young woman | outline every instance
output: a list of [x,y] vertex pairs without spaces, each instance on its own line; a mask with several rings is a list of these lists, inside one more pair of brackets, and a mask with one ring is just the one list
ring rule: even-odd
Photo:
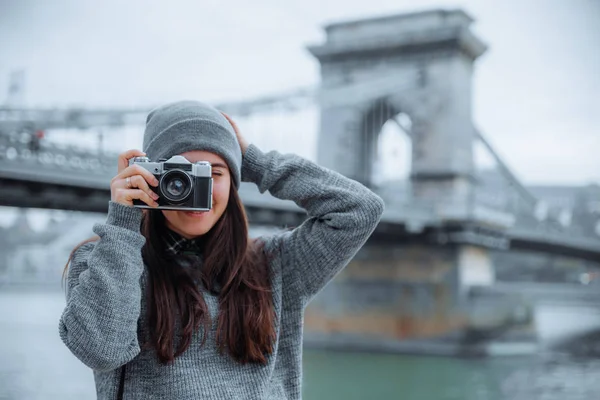
[[[123,153],[118,159],[118,173],[111,182],[111,199],[106,223],[93,226],[97,237],[77,247],[71,255],[67,276],[67,303],[59,324],[60,337],[72,353],[93,370],[99,399],[301,399],[301,366],[303,313],[306,305],[353,257],[378,224],[384,206],[381,199],[359,183],[295,155],[282,155],[277,152],[264,153],[244,139],[231,119],[213,108],[197,102],[186,101],[167,105],[152,111],[147,119],[143,146],[145,153],[135,150]],[[146,155],[153,161],[181,154],[191,162],[208,161],[213,165],[213,208],[204,213],[133,208],[133,200],[140,200],[155,208],[157,197],[151,189],[159,183],[146,169],[127,163],[131,157]],[[307,211],[309,217],[300,227],[271,236],[252,240],[248,238],[248,225],[238,190],[241,181],[255,183],[262,194],[267,190],[276,198],[292,200]]]

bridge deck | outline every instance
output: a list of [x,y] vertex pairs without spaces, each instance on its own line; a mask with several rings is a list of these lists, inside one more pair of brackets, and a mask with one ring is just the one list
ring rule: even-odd
[[[19,143],[12,143],[0,136],[0,176],[1,190],[0,205],[7,206],[50,208],[105,212],[109,195],[109,181],[116,174],[115,157],[101,157],[80,151],[46,144],[35,154]],[[393,235],[400,229],[410,234],[432,229],[440,234],[434,235],[433,240],[442,243],[468,243],[490,247],[536,250],[559,254],[566,254],[600,261],[600,241],[591,238],[541,232],[534,228],[515,225],[502,228],[502,223],[490,228],[490,221],[506,217],[493,210],[484,213],[485,207],[475,206],[470,217],[463,220],[451,220],[434,208],[408,201],[395,201],[384,198],[387,205],[378,232]],[[254,185],[243,183],[240,188],[240,195],[249,213],[251,220],[261,224],[284,226],[297,225],[306,217],[305,212],[291,201],[279,200],[268,193],[260,194]]]

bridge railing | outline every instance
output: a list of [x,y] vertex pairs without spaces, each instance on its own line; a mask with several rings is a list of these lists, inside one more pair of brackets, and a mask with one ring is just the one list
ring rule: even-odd
[[72,172],[77,171],[87,174],[104,176],[116,170],[116,154],[111,154],[101,155],[90,151],[86,149],[44,141],[32,146],[31,139],[24,135],[0,135],[0,162],[4,163],[8,163],[25,168],[39,168],[52,169],[58,171],[63,170],[67,170]]

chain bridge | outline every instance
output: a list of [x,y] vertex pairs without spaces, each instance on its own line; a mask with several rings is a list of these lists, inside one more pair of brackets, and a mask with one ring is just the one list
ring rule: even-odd
[[[312,108],[319,112],[316,161],[373,188],[386,202],[385,214],[371,241],[336,281],[323,292],[307,314],[308,329],[323,335],[345,335],[349,333],[397,338],[437,336],[468,326],[464,303],[466,288],[494,285],[494,268],[489,251],[519,252],[527,251],[600,263],[600,236],[582,222],[599,215],[584,215],[566,224],[548,213],[541,201],[517,179],[472,121],[472,75],[476,60],[487,48],[470,30],[471,17],[461,11],[433,11],[338,23],[327,26],[325,43],[308,47],[321,66],[321,83],[318,88],[304,88],[254,99],[214,104],[240,121],[262,115],[290,118]],[[6,107],[0,109],[0,205],[105,212],[109,195],[109,182],[116,171],[116,154],[76,148],[50,140],[55,130],[70,130],[84,136],[100,129],[107,131],[125,126],[136,126],[143,130],[144,119],[151,107],[136,109],[97,109],[93,108],[41,109]],[[406,183],[377,184],[374,180],[380,134],[385,123],[395,124],[412,142],[411,171]],[[240,191],[252,224],[289,227],[300,223],[306,216],[294,203],[259,194],[254,187],[243,184]],[[478,168],[473,152],[478,145],[494,161],[492,168]],[[261,124],[239,124],[250,141],[263,131]],[[366,290],[362,303],[354,285],[376,285],[378,289]],[[384,304],[381,296],[382,291],[389,294]],[[44,139],[35,138],[42,131]]]

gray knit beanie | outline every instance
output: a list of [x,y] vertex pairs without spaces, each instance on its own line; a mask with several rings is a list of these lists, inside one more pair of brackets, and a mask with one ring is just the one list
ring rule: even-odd
[[188,151],[201,150],[212,152],[222,157],[228,165],[236,187],[240,184],[242,156],[240,146],[233,128],[227,119],[216,109],[203,103],[194,101],[181,101],[159,107],[150,112],[147,118],[143,142],[143,150],[151,160],[155,162],[162,158],[168,158]]

